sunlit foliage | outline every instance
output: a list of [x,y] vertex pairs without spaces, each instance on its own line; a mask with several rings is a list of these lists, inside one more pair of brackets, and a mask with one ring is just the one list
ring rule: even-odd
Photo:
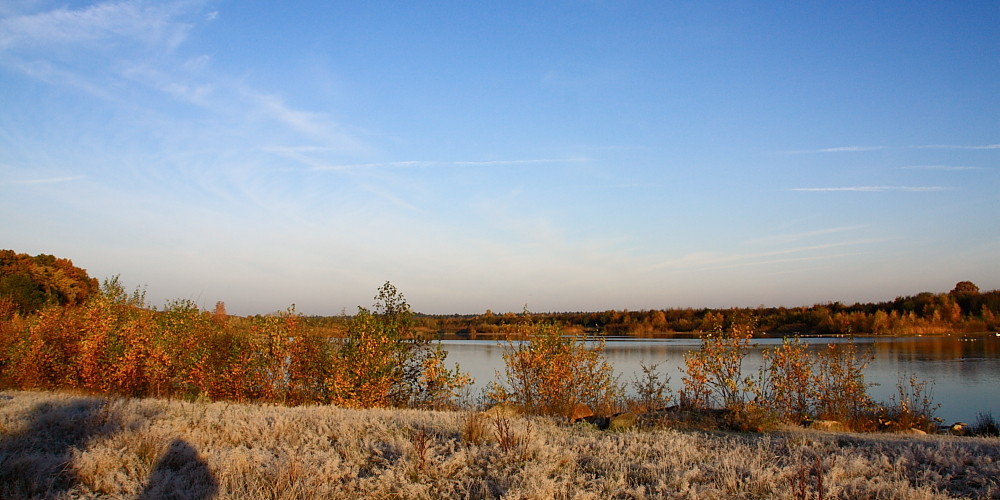
[[505,363],[505,373],[498,375],[499,381],[494,381],[487,392],[487,398],[491,403],[506,402],[514,404],[529,413],[569,417],[577,404],[587,404],[593,411],[608,413],[621,395],[623,390],[604,354],[604,344],[602,340],[589,339],[584,336],[564,336],[558,326],[552,323],[528,323],[524,325],[527,340],[508,340],[503,356]]
[[304,331],[294,307],[276,314],[243,318],[229,316],[220,302],[212,313],[201,309],[189,300],[169,301],[161,311],[147,305],[141,289],[127,294],[116,277],[105,281],[99,291],[77,305],[49,304],[28,317],[17,314],[0,323],[0,384],[11,388],[72,389],[132,396],[170,396],[232,401],[267,401],[294,404],[317,402],[359,407],[390,406],[441,407],[451,405],[460,389],[472,382],[467,375],[445,365],[445,352],[428,337],[411,332],[409,324],[412,313],[401,294],[388,282],[380,289],[374,313],[362,308],[350,322],[349,335],[342,343]]
[[[885,407],[873,401],[868,392],[870,384],[866,382],[864,372],[874,354],[861,350],[853,341],[830,343],[817,350],[811,350],[797,338],[787,339],[779,346],[762,350],[762,363],[756,374],[747,374],[743,367],[753,335],[753,320],[733,324],[730,329],[703,336],[699,350],[689,352],[685,357],[681,405],[696,409],[723,408],[735,415],[735,420],[752,428],[775,422],[799,423],[811,420],[835,420],[857,430],[877,430],[892,412],[896,419],[920,419],[920,426],[926,427],[933,414],[932,405],[926,395],[926,383],[914,378],[910,381],[912,390],[901,393],[900,402],[893,406]],[[915,409],[913,393],[918,393],[921,406]]]
[[700,350],[687,352],[684,358],[685,363],[684,390],[681,394],[682,401],[686,406],[703,407],[718,405],[729,408],[744,404],[754,387],[755,382],[753,378],[743,375],[742,363],[750,350],[750,342],[755,332],[753,320],[746,319],[724,331],[720,325],[714,333],[703,335]]
[[83,302],[98,290],[98,281],[88,276],[86,271],[73,265],[72,261],[55,257],[51,255],[41,254],[33,257],[26,254],[19,254],[11,250],[0,250],[0,319],[9,318],[15,313],[23,315],[32,313],[50,305],[75,305]]

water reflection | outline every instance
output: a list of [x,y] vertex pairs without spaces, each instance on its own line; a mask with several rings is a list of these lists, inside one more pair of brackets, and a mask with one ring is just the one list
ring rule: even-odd
[[[901,377],[912,375],[932,382],[932,397],[942,405],[938,413],[946,422],[973,421],[978,412],[992,412],[994,416],[1000,416],[1000,399],[997,395],[997,388],[1000,384],[1000,336],[951,336],[947,337],[912,337],[894,338],[858,337],[853,339],[861,352],[870,352],[874,358],[865,372],[867,381],[878,384],[869,391],[877,400],[888,401],[898,393],[897,387]],[[606,355],[625,383],[641,373],[641,365],[658,363],[658,372],[671,378],[670,385],[676,392],[682,387],[680,370],[685,352],[699,347],[700,341],[696,339],[611,339],[606,342]],[[449,362],[457,362],[477,380],[472,393],[477,393],[503,371],[503,344],[492,341],[443,340],[443,346],[449,353]],[[754,339],[754,348],[743,364],[745,374],[755,373],[760,364],[762,348],[780,345],[781,338]],[[850,342],[848,338],[802,338],[813,349],[823,349],[827,344]]]

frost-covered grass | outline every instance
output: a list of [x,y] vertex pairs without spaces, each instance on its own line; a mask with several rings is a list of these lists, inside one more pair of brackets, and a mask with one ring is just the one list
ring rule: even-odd
[[793,430],[764,434],[707,433],[659,428],[604,433],[585,426],[567,426],[548,419],[512,417],[501,421],[468,413],[407,410],[350,410],[325,406],[287,407],[145,399],[119,399],[59,393],[9,391],[0,393],[0,498],[627,498],[954,498],[1000,498],[1000,441],[996,438],[843,434]]

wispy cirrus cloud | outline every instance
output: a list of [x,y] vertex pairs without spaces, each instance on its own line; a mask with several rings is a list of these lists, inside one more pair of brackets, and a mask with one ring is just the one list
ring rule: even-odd
[[968,150],[995,150],[1000,149],[1000,144],[974,145],[963,145],[941,144],[931,144],[929,145],[919,145],[909,146],[909,148],[918,149],[945,149]]
[[211,113],[213,123],[222,124],[236,136],[251,137],[265,133],[270,140],[305,140],[348,153],[361,154],[370,152],[368,146],[325,111],[291,106],[280,94],[259,89],[241,79],[214,70],[211,56],[204,54],[184,54],[181,47],[197,25],[211,22],[219,16],[218,11],[209,11],[212,0],[173,0],[163,2],[109,1],[79,8],[63,7],[41,11],[8,14],[0,19],[0,64],[29,77],[55,86],[68,87],[128,109],[146,110],[164,106],[149,99],[150,90],[170,101],[195,105]]
[[894,191],[905,192],[937,192],[950,190],[954,188],[943,186],[850,186],[846,187],[814,187],[792,188],[788,191],[803,192],[890,192]]
[[[62,7],[38,12],[8,14],[0,19],[0,64],[27,76],[55,86],[71,87],[108,101],[124,103],[136,82],[163,92],[178,94],[181,89],[177,81],[167,76],[179,73],[172,54],[187,38],[198,19],[203,2],[194,0],[160,2],[110,1],[79,8]],[[204,91],[198,88],[187,92]]]
[[45,12],[10,16],[0,20],[0,49],[7,50],[16,47],[27,48],[71,44],[75,47],[88,43],[97,44],[125,39],[153,45],[176,48],[187,36],[192,24],[179,21],[197,2],[105,2],[79,9],[63,7]]
[[782,154],[799,154],[822,153],[862,152],[889,149],[887,146],[842,146],[840,147],[836,147],[802,150],[793,150],[781,151]]
[[961,171],[982,170],[986,169],[984,167],[968,166],[938,165],[912,165],[900,167],[901,169],[914,170],[928,170],[951,171]]
[[475,161],[459,161],[449,162],[455,165],[488,166],[497,165],[519,165],[526,164],[549,163],[578,163],[592,161],[588,158],[566,158],[562,159],[532,159],[510,160],[497,160]]
[[88,176],[82,175],[77,175],[75,176],[52,177],[42,178],[26,179],[2,181],[0,184],[15,185],[28,185],[47,184],[71,182],[85,179]]
[[856,231],[867,226],[857,225],[855,226],[845,226],[790,233],[765,236],[748,240],[742,243],[749,245],[763,245],[786,244],[796,241],[846,232]]
[[[585,158],[567,158],[563,159],[529,159],[507,160],[459,161],[430,161],[418,160],[351,164],[319,165],[312,166],[311,170],[318,171],[341,171],[386,168],[450,167],[478,167],[501,166],[510,166],[536,164],[557,164],[587,162],[591,160]],[[273,151],[287,153],[290,151],[279,149],[273,149]]]
[[325,165],[318,165],[314,166],[309,170],[318,171],[338,171],[361,170],[384,168],[402,168],[425,167],[444,165],[442,162],[428,161],[397,161],[393,162],[359,163],[351,164]]
[[659,188],[660,184],[642,183],[611,183],[607,184],[585,184],[567,185],[568,188],[583,189],[625,189],[648,188]]
[[792,247],[760,252],[734,253],[704,252],[695,252],[674,260],[662,262],[650,267],[650,271],[668,269],[690,271],[702,271],[791,262],[796,261],[808,261],[839,258],[849,255],[855,255],[860,252],[822,253],[818,255],[808,255],[808,254],[831,249],[885,241],[881,239],[861,239],[823,244]]
[[[812,256],[790,257],[759,260],[721,264],[713,266],[708,266],[697,269],[699,271],[711,271],[746,267],[781,264],[786,264],[798,262],[809,262],[838,259],[848,257],[853,257],[866,254],[868,252],[841,252],[843,253],[828,254]],[[788,270],[784,272],[792,272]]]
[[1000,149],[1000,144],[972,145],[936,144],[927,144],[925,145],[889,146],[880,145],[878,146],[868,146],[858,145],[798,150],[787,150],[778,152],[781,154],[811,154],[863,152],[896,149],[941,149],[964,150],[995,150]]
[[319,142],[326,148],[339,151],[363,152],[369,148],[364,142],[350,133],[344,131],[342,125],[330,119],[326,113],[300,109],[290,106],[279,96],[261,93],[250,89],[242,88],[240,92],[251,105],[254,112],[260,113],[302,135]]

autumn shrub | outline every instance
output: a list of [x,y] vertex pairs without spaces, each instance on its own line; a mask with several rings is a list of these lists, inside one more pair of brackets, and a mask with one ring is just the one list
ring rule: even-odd
[[290,350],[293,340],[303,334],[300,324],[300,318],[293,305],[284,311],[266,316],[256,316],[247,320],[244,328],[254,345],[250,359],[253,369],[251,373],[256,378],[261,399],[273,401],[282,401],[286,399],[290,388]]
[[769,405],[778,417],[787,422],[796,423],[819,419],[840,421],[857,430],[875,430],[882,407],[872,400],[868,392],[870,384],[865,381],[864,371],[872,357],[872,352],[862,352],[852,339],[842,343],[830,343],[815,351],[810,349],[799,338],[784,340],[781,346],[762,350],[762,370],[764,377],[758,397]]
[[65,388],[134,396],[177,396],[189,399],[299,403],[316,402],[354,406],[443,407],[453,405],[456,392],[471,382],[468,376],[444,364],[446,353],[425,334],[411,330],[412,314],[401,294],[387,282],[380,290],[374,312],[359,307],[359,314],[350,321],[349,335],[339,344],[327,338],[307,334],[294,307],[275,314],[242,318],[229,317],[220,302],[214,312],[201,310],[192,300],[171,300],[159,311],[146,305],[143,290],[127,293],[116,277],[105,281],[98,292],[79,305],[46,307],[24,319],[15,313],[0,325],[0,380],[5,386],[48,389]]
[[62,306],[50,305],[25,318],[14,318],[4,326],[4,342],[2,347],[7,368],[5,377],[6,383],[16,387],[37,388],[68,388],[121,393],[132,395],[145,394],[144,380],[146,353],[150,348],[150,340],[145,335],[148,325],[149,316],[142,308],[142,291],[130,295],[123,292],[116,278],[103,282],[98,294],[89,296],[83,304]]
[[154,312],[146,307],[144,290],[138,289],[130,293],[125,291],[117,276],[102,282],[100,293],[77,310],[83,314],[83,327],[85,332],[81,340],[79,362],[83,387],[90,390],[133,396],[141,396],[168,391],[169,382],[164,379],[165,368],[170,362],[159,348],[156,337]]
[[786,421],[793,422],[806,420],[813,415],[818,396],[818,375],[815,371],[815,358],[808,350],[808,346],[798,338],[791,339],[785,338],[780,346],[762,350],[763,371],[767,374],[767,398],[778,417]]
[[847,343],[829,343],[816,354],[815,366],[817,390],[815,414],[816,418],[842,421],[857,430],[873,430],[877,425],[877,417],[873,418],[879,408],[867,392],[870,385],[865,379],[864,370],[874,357],[870,351],[861,351],[851,338]]
[[284,397],[284,402],[291,404],[300,404],[308,402],[329,402],[331,398],[328,388],[332,385],[331,381],[334,373],[337,369],[334,356],[334,346],[329,337],[303,332],[291,338],[287,346],[288,357],[287,374],[287,387]]
[[624,392],[604,354],[604,343],[584,336],[564,336],[555,323],[533,323],[523,327],[531,332],[525,341],[508,340],[503,355],[506,371],[488,386],[485,396],[488,403],[508,402],[519,406],[527,413],[569,417],[577,404],[585,404],[598,413],[609,413],[616,407],[616,403]]
[[733,324],[729,330],[723,330],[720,326],[715,332],[702,335],[700,348],[696,351],[690,351],[684,355],[683,380],[684,389],[681,394],[682,405],[696,408],[722,407],[731,409],[745,404],[752,393],[756,389],[757,381],[752,377],[744,375],[742,365],[751,348],[750,343],[755,331],[755,322],[749,317]]
[[13,332],[6,347],[8,368],[6,375],[12,387],[47,389],[70,387],[78,387],[80,380],[80,369],[76,363],[82,329],[78,323],[79,316],[75,309],[56,306],[49,306],[41,310],[24,322],[22,331]]
[[751,349],[751,341],[756,331],[757,321],[752,317],[739,317],[731,324],[729,329],[723,329],[721,325],[717,326],[716,331],[702,336],[700,348],[685,354],[682,380],[685,388],[681,391],[681,405],[687,409],[699,412],[716,408],[724,409],[717,425],[739,431],[761,431],[774,427],[781,419],[771,399],[772,384],[767,371],[762,368],[755,374],[745,373],[744,362]]
[[914,374],[900,375],[897,384],[897,392],[887,404],[880,406],[880,425],[890,430],[899,430],[916,429],[928,432],[936,430],[939,421],[933,415],[941,405],[933,402],[931,381],[921,379]]
[[[873,356],[871,352],[861,351],[852,339],[842,343],[831,343],[816,351],[809,350],[799,339],[786,339],[780,346],[762,350],[762,364],[756,375],[744,373],[743,363],[749,351],[755,323],[751,320],[735,321],[730,329],[703,336],[700,348],[685,355],[684,388],[680,394],[682,406],[696,409],[725,408],[736,428],[764,427],[781,421],[795,423],[816,419],[837,420],[856,430],[875,430],[886,415],[885,410],[870,397],[864,371]],[[923,406],[915,410],[911,396],[914,390],[924,398],[924,386],[915,378],[911,383],[911,393],[906,393],[905,405],[897,405],[897,414],[904,410],[905,417],[923,425],[922,414],[929,413],[929,399],[920,399]]]
[[346,337],[331,356],[337,368],[328,378],[327,386],[332,402],[338,405],[356,407],[440,407],[450,405],[460,389],[470,384],[472,380],[457,367],[450,369],[443,364],[447,354],[427,334],[413,330],[413,314],[403,295],[388,281],[379,290],[373,310],[359,306],[357,315],[351,320]]
[[[22,333],[25,328],[25,319],[12,311],[9,316],[0,315],[0,388],[13,385],[10,379],[13,352],[20,339]],[[0,308],[3,304],[3,299],[0,299]]]
[[[301,371],[292,372],[292,345],[301,335],[298,316],[293,307],[275,314],[236,319],[223,318],[180,301],[172,304],[170,324],[183,330],[173,340],[172,349],[182,361],[184,377],[182,384],[187,395],[239,401],[263,401],[286,402],[293,382],[300,382]],[[295,398],[300,402],[315,400],[315,394],[307,397],[300,392]],[[295,387],[301,391],[300,384]]]
[[633,409],[639,412],[648,412],[663,409],[670,405],[674,399],[670,385],[670,377],[662,375],[658,370],[658,363],[648,365],[640,361],[640,367],[642,375],[636,374],[631,383],[635,395],[631,400]]
[[217,347],[215,337],[221,335],[226,325],[214,321],[202,312],[195,303],[189,300],[172,300],[156,315],[157,343],[159,349],[166,354],[169,361],[162,368],[162,376],[166,381],[166,390],[173,395],[193,400],[200,396],[209,397],[212,385],[217,383],[211,357],[221,355],[213,351]]

